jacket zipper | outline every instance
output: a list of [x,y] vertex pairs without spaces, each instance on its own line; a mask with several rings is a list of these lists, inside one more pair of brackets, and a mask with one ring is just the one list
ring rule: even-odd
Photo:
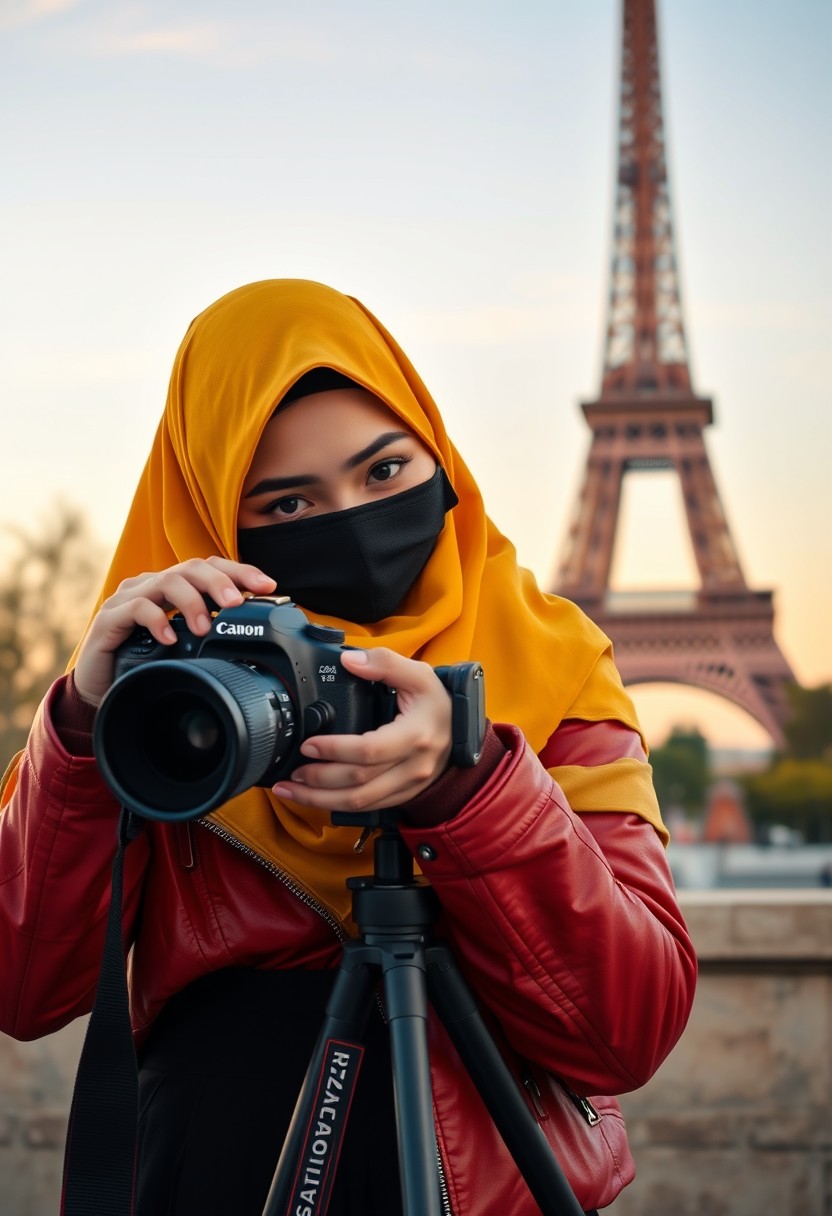
[[592,1127],[598,1124],[601,1118],[600,1114],[588,1098],[580,1096],[573,1091],[562,1081],[555,1076],[555,1079],[575,1106],[588,1125]]
[[543,1103],[541,1091],[536,1079],[532,1074],[530,1066],[526,1060],[522,1062],[522,1077],[523,1085],[526,1090],[539,1122],[549,1118],[548,1112]]
[[437,1142],[436,1149],[436,1153],[441,1202],[445,1216],[454,1216],[451,1208],[446,1176],[444,1166],[438,1144]]
[[297,898],[308,907],[317,912],[332,929],[341,944],[346,941],[349,935],[340,923],[324,905],[318,901],[304,888],[297,883],[287,874],[254,850],[241,842],[223,828],[212,821],[204,819],[198,819],[199,824],[259,864],[275,877]]
[[[196,820],[199,824],[248,857],[257,862],[276,878],[294,895],[304,904],[319,914],[331,928],[341,943],[345,942],[349,936],[340,923],[323,904],[316,900],[302,887],[276,866],[212,821],[203,818]],[[449,1195],[443,1161],[437,1143],[436,1154],[441,1200],[445,1216],[453,1216]]]
[[191,872],[196,866],[196,857],[190,821],[184,821],[175,825],[180,864],[186,872]]
[[[549,1113],[545,1106],[540,1088],[534,1075],[529,1061],[523,1060],[521,1064],[522,1082],[529,1096],[530,1101],[539,1120],[549,1119]],[[600,1122],[601,1116],[590,1100],[577,1094],[557,1076],[552,1073],[549,1074],[567,1096],[589,1126],[594,1126]]]

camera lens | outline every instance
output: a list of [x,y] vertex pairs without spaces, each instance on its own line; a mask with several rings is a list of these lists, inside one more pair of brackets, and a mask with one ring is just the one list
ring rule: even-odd
[[215,716],[205,711],[188,709],[177,724],[178,728],[191,747],[202,756],[210,751],[214,751],[220,738],[219,724]]
[[95,756],[105,781],[123,804],[143,816],[165,820],[189,819],[209,813],[237,794],[257,784],[273,765],[287,753],[295,734],[291,701],[278,677],[242,663],[216,659],[197,659],[189,661],[162,660],[127,671],[109,690],[96,715],[93,739]]
[[155,771],[167,779],[191,781],[202,780],[216,772],[222,761],[224,749],[222,722],[214,710],[204,705],[194,705],[192,697],[177,692],[163,697],[145,714],[145,721],[141,723],[138,744],[148,763]]

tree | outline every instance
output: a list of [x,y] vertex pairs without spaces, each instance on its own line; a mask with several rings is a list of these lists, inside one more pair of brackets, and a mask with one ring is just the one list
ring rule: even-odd
[[786,825],[800,833],[808,843],[827,843],[832,841],[832,685],[826,684],[812,689],[794,685],[790,688],[792,715],[785,729],[786,747],[773,761],[767,771],[744,779],[750,813],[758,833],[765,838],[773,825]]
[[765,836],[773,825],[785,825],[801,833],[804,840],[810,843],[832,843],[832,764],[818,759],[797,759],[785,757],[780,759],[766,772],[745,779],[749,810],[758,832]]
[[0,582],[0,773],[24,743],[36,709],[54,679],[64,671],[89,617],[103,564],[102,553],[81,510],[57,503],[53,515],[38,533],[10,526],[5,529],[10,551]]
[[791,704],[791,715],[785,730],[788,756],[798,760],[825,759],[832,761],[832,684],[821,685],[815,688],[804,688],[794,683],[788,691]]
[[683,806],[688,812],[701,813],[705,803],[709,777],[709,767],[707,741],[698,730],[675,726],[664,745],[651,749],[650,762],[653,768],[653,779],[660,805],[665,812],[673,806]]

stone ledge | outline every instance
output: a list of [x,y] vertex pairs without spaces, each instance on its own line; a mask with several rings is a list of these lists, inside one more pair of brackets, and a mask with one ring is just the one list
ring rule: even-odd
[[63,1112],[54,1113],[45,1111],[39,1114],[28,1117],[25,1121],[23,1129],[23,1140],[26,1147],[33,1150],[46,1149],[62,1149],[64,1145],[67,1125],[67,1115]]
[[783,1114],[771,1112],[751,1115],[710,1109],[696,1112],[683,1111],[631,1114],[625,1099],[622,1104],[633,1149],[671,1147],[690,1152],[707,1149],[762,1150],[788,1152],[816,1150],[826,1156],[832,1149],[832,1129],[829,1125],[829,1109],[819,1108],[807,1111],[794,1111]]
[[700,961],[818,961],[832,959],[832,890],[729,890],[683,891],[679,893],[679,900]]
[[63,1149],[65,1141],[68,1118],[66,1110],[47,1108],[39,1111],[20,1111],[0,1112],[0,1146],[38,1150],[45,1149],[50,1150]]

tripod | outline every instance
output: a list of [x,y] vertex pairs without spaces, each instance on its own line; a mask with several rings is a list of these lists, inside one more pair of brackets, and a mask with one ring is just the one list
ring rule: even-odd
[[353,914],[360,936],[347,942],[262,1216],[325,1215],[350,1091],[363,1051],[360,1040],[374,997],[377,980],[382,977],[386,1016],[390,1030],[397,1133],[404,1216],[441,1216],[450,1209],[443,1199],[433,1119],[427,1033],[428,995],[544,1216],[583,1216],[582,1210],[496,1045],[447,945],[433,940],[432,933],[441,905],[428,881],[414,877],[412,857],[388,811],[361,815],[333,813],[332,823],[382,828],[375,842],[373,877],[348,879],[353,895]]

